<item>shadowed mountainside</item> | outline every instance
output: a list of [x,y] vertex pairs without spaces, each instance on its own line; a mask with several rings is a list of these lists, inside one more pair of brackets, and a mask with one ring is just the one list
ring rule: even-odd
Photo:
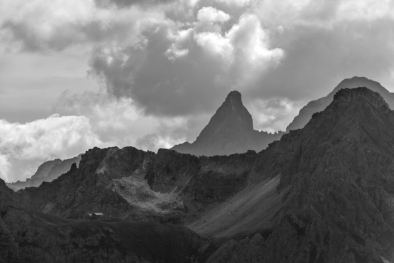
[[[271,231],[268,238],[262,243],[259,237],[262,262],[383,262],[383,258],[394,260],[394,143],[394,114],[380,95],[365,88],[343,89],[335,94],[333,102],[322,112],[314,114],[311,121],[302,129],[285,134],[280,141],[272,143],[268,148],[260,153],[249,176],[250,185],[255,185],[264,180],[280,176],[280,182],[277,189],[279,193],[286,192],[281,201],[283,206],[277,214],[273,216]],[[228,262],[239,262],[246,241],[250,242],[253,234],[249,232],[249,239],[241,241],[230,240],[211,256],[219,262],[224,259]]]
[[269,143],[280,138],[283,132],[272,134],[262,131],[257,131],[253,129],[253,122],[252,117],[242,102],[241,95],[238,91],[232,91],[227,96],[224,103],[220,106],[205,128],[201,132],[194,143],[190,143],[186,142],[175,146],[172,149],[182,153],[187,153],[199,156],[227,155],[237,153],[243,153],[249,150],[254,150],[259,151],[267,147]]
[[246,185],[246,177],[257,155],[254,151],[243,155],[236,154],[228,156],[198,157],[169,150],[161,149],[156,155],[152,152],[145,152],[132,147],[119,148],[115,147],[104,149],[95,148],[88,151],[83,155],[78,168],[74,165],[67,173],[50,183],[43,183],[39,188],[27,188],[17,193],[24,204],[39,211],[69,218],[85,218],[89,212],[102,212],[109,216],[123,219],[166,222],[181,222],[196,217],[209,206],[222,201],[243,189]]
[[130,222],[106,219],[96,220],[70,220],[30,210],[19,204],[14,192],[5,185],[4,181],[0,179],[0,262],[16,263],[29,262],[35,263],[70,262],[86,263],[95,262],[131,262],[135,263],[160,262],[195,262],[198,258],[199,250],[206,241],[190,230],[182,226],[166,225],[150,222]]

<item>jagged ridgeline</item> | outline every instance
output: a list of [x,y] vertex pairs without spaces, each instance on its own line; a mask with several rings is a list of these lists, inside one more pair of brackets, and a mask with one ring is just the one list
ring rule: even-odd
[[[82,155],[79,166],[73,165],[70,171],[50,183],[43,183],[39,188],[28,188],[14,193],[0,180],[0,262],[80,262],[232,262],[335,263],[394,262],[394,114],[380,95],[366,88],[340,89],[333,97],[333,101],[321,112],[315,113],[304,128],[288,133],[259,153],[251,152],[226,156],[198,157],[169,150],[160,150],[157,154],[138,150],[132,147],[100,149],[94,148]],[[95,220],[81,219],[89,212],[103,212],[106,218]],[[176,225],[161,224],[170,222]]]
[[[237,91],[232,91],[227,96],[224,103],[220,106],[208,124],[193,143],[184,142],[183,144],[175,145],[172,149],[182,153],[187,153],[199,156],[227,155],[237,153],[244,153],[249,150],[260,151],[264,149],[272,142],[280,139],[284,132],[270,133],[254,130],[252,117],[242,102],[241,94]],[[363,77],[353,77],[342,81],[325,97],[312,101],[302,108],[299,113],[289,125],[286,129],[287,132],[304,127],[314,113],[322,111],[332,102],[335,93],[339,90],[345,88],[367,87],[372,90],[378,92],[388,103],[392,110],[394,106],[394,93],[391,93],[377,82]],[[80,160],[80,155],[71,159],[63,160],[57,159],[45,162],[39,166],[35,174],[30,178],[25,181],[6,184],[7,186],[16,191],[28,187],[37,187],[43,182],[50,182],[69,170],[72,163],[78,164]]]

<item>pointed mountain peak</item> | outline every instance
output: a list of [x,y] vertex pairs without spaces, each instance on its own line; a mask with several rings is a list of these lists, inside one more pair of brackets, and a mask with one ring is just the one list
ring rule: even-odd
[[237,91],[231,91],[227,96],[223,103],[218,109],[215,114],[211,119],[207,127],[211,127],[211,129],[217,130],[218,128],[223,129],[223,128],[230,129],[234,128],[238,130],[239,129],[253,130],[253,122],[252,117],[248,111],[243,104],[242,99],[241,93]]
[[[250,115],[246,108],[244,106],[242,101],[242,97],[241,93],[235,90],[229,93],[221,106],[217,111],[215,115],[219,115],[221,118],[226,117],[230,117],[237,118],[235,115],[241,114],[248,119],[252,118],[246,115]],[[221,113],[225,111],[225,114]]]
[[232,91],[227,95],[226,100],[227,101],[231,101],[238,102],[242,103],[242,96],[240,92],[235,90],[233,91]]
[[184,153],[191,153],[197,155],[224,155],[236,153],[243,153],[250,149],[255,150],[262,150],[271,142],[275,139],[280,138],[282,134],[269,135],[263,132],[259,132],[253,129],[253,120],[251,115],[242,102],[242,94],[238,91],[234,90],[229,93],[225,100],[215,113],[208,123],[198,136],[195,142],[191,143],[184,143],[173,147],[174,150]]

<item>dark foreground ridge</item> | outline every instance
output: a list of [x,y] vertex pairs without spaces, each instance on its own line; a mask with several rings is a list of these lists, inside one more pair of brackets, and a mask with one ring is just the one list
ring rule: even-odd
[[[335,95],[331,104],[323,111],[315,114],[303,129],[290,132],[261,152],[209,157],[198,157],[169,150],[160,150],[157,154],[141,151],[132,147],[100,149],[96,148],[87,151],[82,157],[79,167],[73,166],[68,173],[49,183],[45,183],[37,188],[28,188],[15,193],[0,182],[0,262],[22,262],[28,258],[33,262],[213,262],[352,263],[379,263],[394,262],[394,114],[379,94],[366,88],[341,89]],[[95,221],[77,219],[87,212],[104,212],[108,218]],[[163,225],[155,222],[173,222],[181,225]],[[151,223],[136,223],[135,220],[143,221]]]
[[305,106],[301,109],[299,113],[289,125],[286,129],[287,132],[298,129],[303,128],[308,122],[313,114],[317,112],[323,111],[333,100],[334,95],[340,90],[346,88],[351,89],[359,87],[366,87],[371,90],[379,93],[389,105],[391,109],[394,109],[394,93],[391,93],[378,82],[364,77],[358,77],[356,76],[351,78],[345,79],[338,84],[327,96],[310,102]]
[[243,153],[250,150],[260,151],[265,148],[273,141],[278,139],[282,136],[282,132],[272,134],[261,131],[260,132],[253,129],[253,122],[252,117],[242,102],[241,93],[237,91],[231,91],[226,98],[224,103],[220,106],[205,128],[200,133],[195,142],[191,143],[186,142],[175,146],[172,149],[182,153],[187,153],[199,156],[227,155],[237,153]]

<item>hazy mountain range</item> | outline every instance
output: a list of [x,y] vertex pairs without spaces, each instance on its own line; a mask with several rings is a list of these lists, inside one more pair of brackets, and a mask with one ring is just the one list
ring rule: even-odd
[[23,188],[28,187],[35,187],[39,186],[43,182],[50,182],[57,178],[68,171],[73,163],[76,163],[78,166],[81,156],[78,156],[73,158],[63,160],[59,159],[52,160],[45,162],[39,166],[37,170],[34,175],[24,181],[19,181],[12,183],[8,183],[7,186],[16,191]]

